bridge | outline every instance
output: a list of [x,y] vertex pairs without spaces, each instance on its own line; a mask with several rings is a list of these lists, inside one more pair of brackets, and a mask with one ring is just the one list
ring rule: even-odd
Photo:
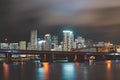
[[32,50],[18,50],[4,49],[0,49],[0,54],[5,54],[5,58],[6,62],[11,62],[12,60],[12,55],[24,54],[27,55],[38,55],[40,59],[40,61],[47,61],[52,62],[54,60],[67,59],[69,61],[79,61],[79,62],[88,60],[90,56],[95,56],[95,60],[100,61],[98,60],[103,60],[116,59],[120,59],[120,53],[114,53],[100,52],[83,52],[69,51],[46,51]]

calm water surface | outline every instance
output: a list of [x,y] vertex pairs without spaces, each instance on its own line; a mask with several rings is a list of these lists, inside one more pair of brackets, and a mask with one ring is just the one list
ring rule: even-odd
[[40,63],[41,62],[35,62],[31,61],[25,62],[15,62],[11,64],[7,64],[3,62],[0,62],[0,80],[120,80],[120,61],[117,60],[113,61],[107,60],[109,61],[104,61],[96,62],[93,64],[86,62],[87,63],[83,63],[75,62],[77,63],[69,62],[57,62],[49,63],[45,62],[41,64],[43,64],[43,68]]

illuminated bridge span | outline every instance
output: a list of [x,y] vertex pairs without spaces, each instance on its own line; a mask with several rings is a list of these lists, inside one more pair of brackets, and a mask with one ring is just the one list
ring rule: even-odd
[[13,50],[5,49],[1,49],[0,52],[0,54],[5,54],[6,58],[5,56],[7,62],[9,62],[13,59],[12,58],[13,53],[14,55],[19,54],[24,54],[35,55],[39,55],[41,61],[48,61],[52,62],[54,60],[67,59],[69,61],[83,61],[88,60],[90,56],[95,56],[95,60],[99,60],[114,59],[120,59],[120,53],[111,53],[97,52],[82,52],[68,51],[45,51],[31,50]]

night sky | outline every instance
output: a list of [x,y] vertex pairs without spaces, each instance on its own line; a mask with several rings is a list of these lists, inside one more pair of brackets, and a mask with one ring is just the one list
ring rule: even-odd
[[72,27],[73,28],[69,27],[74,30],[75,35],[79,35],[85,37],[83,38],[91,39],[94,41],[110,41],[115,43],[119,43],[120,41],[120,1],[118,0],[0,0],[0,42],[1,42],[6,38],[8,38],[8,41],[12,42],[12,41],[16,42],[20,40],[25,40],[29,41],[30,37],[30,31],[34,29],[37,29],[38,31],[38,35],[43,35],[47,33],[49,33],[59,35],[62,31],[62,29],[65,29],[65,26],[74,26]]

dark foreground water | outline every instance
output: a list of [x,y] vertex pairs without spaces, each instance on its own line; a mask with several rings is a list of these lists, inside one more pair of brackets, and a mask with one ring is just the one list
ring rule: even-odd
[[27,61],[29,62],[15,62],[11,64],[7,64],[3,62],[0,62],[0,80],[120,80],[120,61],[116,60],[117,61],[112,61],[108,60],[110,61],[103,61],[92,63],[87,63],[89,62],[84,63],[80,63],[78,62],[74,63],[70,62],[60,62],[46,63],[42,63],[43,65],[43,67],[41,66],[39,62]]

